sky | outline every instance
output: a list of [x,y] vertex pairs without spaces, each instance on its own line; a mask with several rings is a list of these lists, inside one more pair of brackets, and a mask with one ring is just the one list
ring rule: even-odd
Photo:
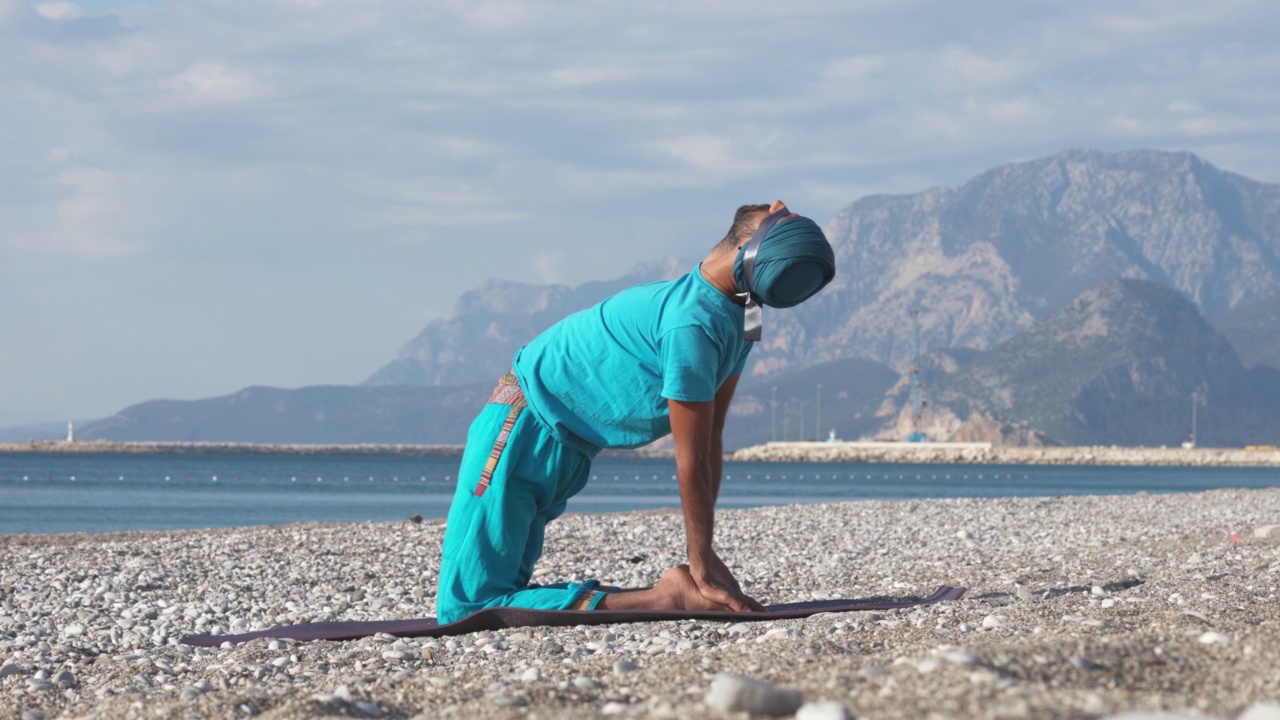
[[1072,148],[1189,150],[1222,167],[1266,182],[1280,181],[1280,7],[1274,0],[1182,1],[650,0],[540,3],[499,0],[0,0],[0,425],[97,418],[150,398],[193,399],[227,394],[244,387],[360,383],[433,319],[449,316],[458,297],[487,278],[572,284],[621,276],[640,263],[699,255],[722,235],[737,205],[779,198],[822,224],[859,196],[956,185],[983,170]]

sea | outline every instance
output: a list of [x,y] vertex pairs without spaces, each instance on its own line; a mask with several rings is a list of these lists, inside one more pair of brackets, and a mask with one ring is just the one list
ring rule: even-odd
[[[378,455],[22,454],[0,454],[0,534],[95,532],[228,527],[316,522],[378,522],[404,519],[416,514],[424,518],[445,518],[456,485],[457,459]],[[733,508],[878,499],[1054,496],[1058,495],[1196,492],[1218,488],[1259,488],[1280,486],[1280,472],[1276,468],[810,463],[761,463],[726,462],[718,507]],[[596,459],[586,489],[570,501],[567,512],[600,513],[680,507],[674,460],[601,457]]]

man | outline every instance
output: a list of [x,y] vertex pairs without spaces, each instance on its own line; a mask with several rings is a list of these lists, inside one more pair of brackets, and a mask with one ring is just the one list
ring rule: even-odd
[[[504,606],[549,609],[763,609],[745,593],[713,547],[713,521],[723,454],[721,435],[730,402],[754,340],[760,339],[763,304],[781,308],[799,304],[830,282],[835,272],[833,251],[817,225],[776,201],[772,204],[740,207],[728,234],[692,272],[677,279],[636,286],[559,322],[516,353],[512,368],[471,426],[445,533],[436,611],[441,623],[453,622],[485,607]],[[642,446],[670,433],[674,436],[676,467],[687,538],[688,564],[668,569],[653,588],[602,589],[598,581],[530,587],[533,566],[542,553],[545,525],[565,511],[567,500],[585,487],[592,459],[600,449]]]

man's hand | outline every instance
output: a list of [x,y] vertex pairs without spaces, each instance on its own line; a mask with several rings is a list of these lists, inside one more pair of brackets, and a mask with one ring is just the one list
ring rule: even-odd
[[733,610],[741,612],[750,611],[763,612],[764,608],[755,600],[742,592],[738,582],[720,558],[712,551],[708,557],[690,565],[690,572],[703,597],[713,602],[730,607]]

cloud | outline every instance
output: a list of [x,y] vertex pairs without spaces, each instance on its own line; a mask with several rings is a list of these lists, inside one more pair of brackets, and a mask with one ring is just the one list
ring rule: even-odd
[[887,61],[883,56],[873,55],[860,55],[835,59],[826,65],[821,74],[824,79],[845,81],[852,80],[862,80],[878,72],[886,67]]
[[565,284],[570,283],[571,279],[567,269],[567,253],[563,251],[549,252],[541,251],[535,256],[532,267],[538,282],[550,284]]
[[203,61],[197,63],[163,83],[166,88],[187,101],[199,104],[237,103],[270,95],[272,91],[270,86],[251,73],[230,68],[219,62]]
[[548,78],[553,85],[568,86],[583,86],[614,82],[632,78],[635,74],[631,69],[617,66],[606,67],[591,65],[556,69],[550,72]]
[[56,203],[52,219],[40,230],[17,236],[12,242],[13,247],[21,252],[59,255],[77,261],[93,261],[137,254],[141,245],[133,238],[143,222],[130,207],[129,194],[135,183],[135,178],[86,166],[73,166],[60,170],[57,180],[70,191],[65,198]]
[[723,169],[733,164],[732,143],[728,137],[701,134],[691,135],[655,142],[654,146],[661,151],[681,161],[706,169]]
[[59,1],[36,3],[33,7],[40,16],[55,22],[83,17],[84,11],[74,3],[63,0]]
[[[580,3],[566,13],[515,0],[380,0],[369,4],[319,0],[137,1],[0,0],[0,210],[5,228],[16,228],[0,267],[41,287],[82,265],[101,267],[123,258],[137,273],[172,278],[176,266],[202,277],[238,268],[241,287],[214,303],[193,295],[174,299],[173,317],[218,326],[226,348],[254,347],[241,379],[341,382],[366,376],[429,316],[441,314],[483,273],[551,278],[567,267],[575,280],[607,278],[664,255],[688,256],[686,241],[722,234],[725,208],[780,195],[820,221],[861,195],[959,183],[988,167],[1075,147],[1188,149],[1262,180],[1280,180],[1280,91],[1275,86],[1280,5],[1269,0],[1161,0],[959,4],[936,1],[750,0],[734,3]],[[277,327],[291,316],[352,313],[381,321],[352,324],[365,341],[297,363],[296,349],[272,346],[272,332],[251,336],[239,330],[271,303],[236,299],[274,297],[282,267],[303,287],[328,287],[332,277],[367,276],[360,293],[282,298],[262,324]],[[183,347],[176,345],[130,367],[183,366]],[[0,314],[0,347],[25,340]],[[141,381],[115,390],[136,401],[151,394]],[[88,273],[86,291],[107,298],[111,290]],[[51,399],[66,390],[27,380]],[[103,319],[126,312],[104,299]]]

